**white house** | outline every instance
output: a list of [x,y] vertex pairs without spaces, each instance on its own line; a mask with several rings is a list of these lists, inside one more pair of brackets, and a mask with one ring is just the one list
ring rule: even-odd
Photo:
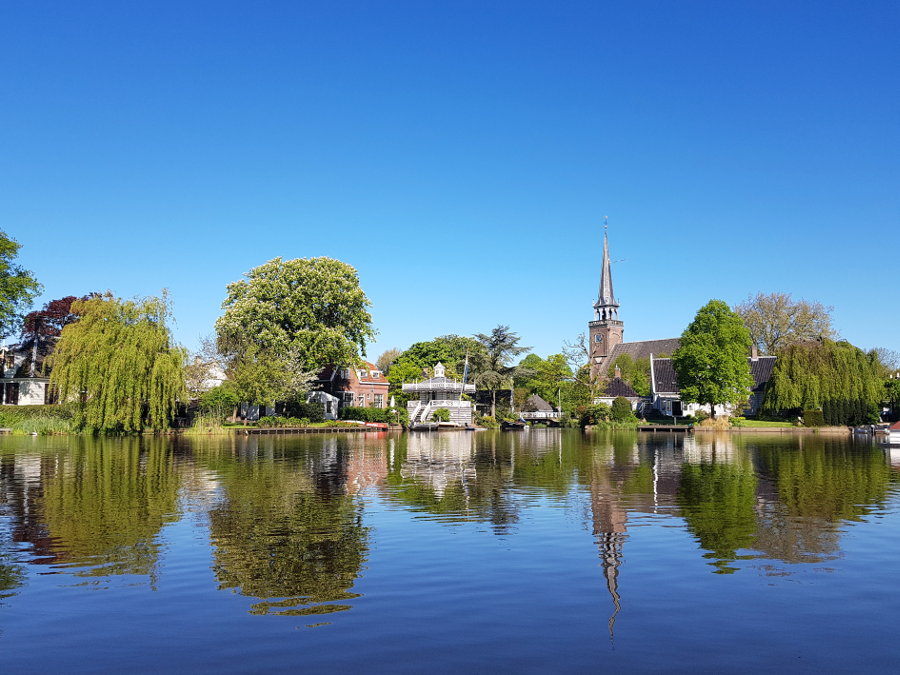
[[0,347],[0,366],[2,366],[2,376],[0,376],[0,404],[7,405],[42,405],[49,402],[49,378],[43,374],[40,365],[34,362],[32,350],[23,349],[18,345]]

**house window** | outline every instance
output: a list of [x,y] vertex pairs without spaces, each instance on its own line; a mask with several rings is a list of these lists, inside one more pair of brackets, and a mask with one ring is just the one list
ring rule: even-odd
[[342,392],[341,394],[342,404],[348,406],[352,406],[354,401],[354,396],[353,392]]
[[339,370],[339,377],[345,380],[349,378],[349,369],[343,368]]
[[5,383],[3,386],[3,402],[7,405],[17,405],[19,397],[19,383]]
[[384,408],[384,394],[374,394],[374,407],[379,408]]

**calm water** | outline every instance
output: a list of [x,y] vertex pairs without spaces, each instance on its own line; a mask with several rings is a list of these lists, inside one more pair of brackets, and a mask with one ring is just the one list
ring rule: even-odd
[[625,434],[584,436],[575,431],[541,430],[525,433],[370,434],[198,439],[111,439],[5,437],[0,440],[0,654],[5,672],[202,671],[486,671],[897,672],[900,666],[900,465],[882,447],[863,441],[794,437],[683,437]]

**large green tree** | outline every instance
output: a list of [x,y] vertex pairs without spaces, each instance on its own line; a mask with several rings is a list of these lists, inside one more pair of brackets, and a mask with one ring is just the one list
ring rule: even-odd
[[146,429],[161,430],[169,426],[175,412],[176,401],[185,396],[183,369],[185,351],[173,345],[168,325],[169,310],[166,298],[148,298],[132,301],[107,295],[74,302],[71,310],[81,318],[62,329],[56,349],[49,359],[52,368],[51,383],[62,401],[71,400],[76,408],[74,419],[76,426],[92,432],[134,432]]
[[789,293],[759,293],[735,307],[735,311],[740,315],[761,353],[773,355],[780,349],[794,342],[825,338],[833,338],[835,333],[831,325],[831,308],[820,303],[803,300],[794,301]]
[[879,365],[860,349],[845,341],[835,342],[827,339],[793,344],[781,350],[776,361],[765,398],[764,407],[771,412],[797,414],[804,410],[821,409],[826,423],[832,425],[863,424],[877,421],[877,404],[882,401],[884,394],[884,383]]
[[242,396],[253,402],[270,404],[274,400],[297,393],[306,387],[312,375],[327,365],[344,367],[356,365],[365,354],[366,343],[374,337],[369,310],[370,302],[360,287],[356,269],[331,257],[285,260],[276,258],[247,272],[244,279],[228,285],[228,296],[223,303],[224,315],[216,322],[217,346],[226,359],[228,379],[247,384],[239,387]]
[[518,372],[515,378],[515,386],[524,390],[524,395],[536,394],[552,404],[556,404],[563,394],[574,376],[564,354],[553,354],[544,359],[533,353],[526,356],[519,364]]
[[0,338],[7,337],[16,331],[24,311],[41,290],[41,286],[30,272],[15,262],[21,245],[11,238],[4,232],[0,230]]
[[750,334],[739,316],[721,300],[712,300],[698,311],[694,319],[681,336],[680,346],[673,355],[673,363],[682,400],[710,406],[711,415],[715,417],[715,404],[740,404],[747,400],[754,381],[751,375],[748,360],[751,343]]
[[226,354],[242,352],[249,343],[270,354],[293,358],[302,369],[313,370],[327,365],[350,366],[357,364],[365,351],[366,343],[376,335],[371,327],[370,302],[360,287],[358,274],[352,266],[335,259],[320,257],[305,259],[284,260],[276,258],[247,272],[244,279],[227,285],[228,296],[223,303],[224,314],[215,324],[220,349]]
[[516,366],[510,365],[510,361],[517,356],[529,350],[529,348],[518,346],[519,336],[510,330],[508,326],[498,325],[488,334],[475,334],[475,339],[482,347],[471,360],[476,384],[490,393],[491,401],[491,415],[496,418],[496,403],[498,390],[511,386],[513,377],[521,370]]

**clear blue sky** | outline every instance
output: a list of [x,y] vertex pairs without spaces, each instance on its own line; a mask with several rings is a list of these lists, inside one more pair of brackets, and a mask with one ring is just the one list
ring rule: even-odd
[[759,291],[781,291],[834,306],[835,328],[855,345],[900,349],[897,309],[900,221],[900,3],[893,1],[614,2],[434,1],[286,2],[84,2],[0,3],[0,227],[23,244],[19,259],[46,287],[41,300],[108,289],[121,296],[172,293],[178,339],[190,348],[212,330],[228,283],[272,257],[332,256],[357,267],[380,335],[368,356],[447,333],[467,335],[507,323],[537,352],[546,356],[585,329],[598,288],[603,215],[609,215],[614,280],[628,341],[677,336],[710,297],[734,304]]

